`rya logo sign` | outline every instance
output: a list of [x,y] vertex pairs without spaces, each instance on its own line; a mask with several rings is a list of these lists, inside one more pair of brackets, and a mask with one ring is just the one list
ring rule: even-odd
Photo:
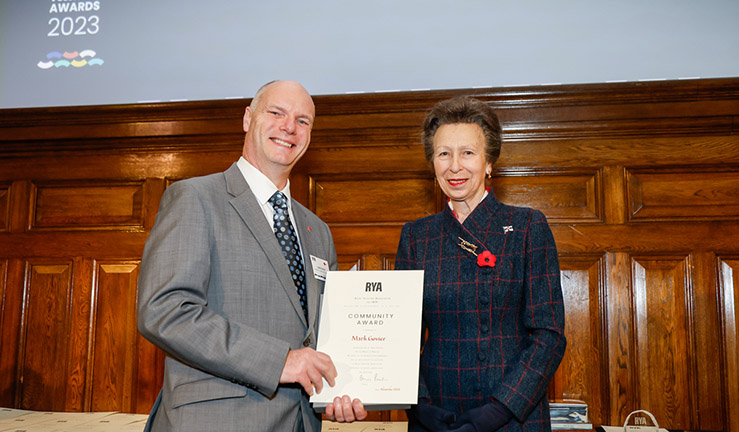
[[382,292],[382,286],[381,282],[366,282],[366,286],[365,291],[368,292]]

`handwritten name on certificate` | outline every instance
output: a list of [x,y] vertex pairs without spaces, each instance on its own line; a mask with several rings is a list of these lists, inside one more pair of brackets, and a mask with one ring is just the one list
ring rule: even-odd
[[391,409],[416,404],[419,379],[419,364],[421,333],[421,318],[423,295],[423,270],[400,270],[396,271],[328,271],[319,320],[317,350],[326,353],[332,358],[338,373],[335,387],[329,387],[325,382],[322,392],[311,397],[314,408],[320,409],[333,402],[334,397],[348,395],[352,398],[359,398],[367,409]]

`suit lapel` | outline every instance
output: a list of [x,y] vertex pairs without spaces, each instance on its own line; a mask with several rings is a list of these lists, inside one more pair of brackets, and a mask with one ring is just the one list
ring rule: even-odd
[[[308,230],[308,226],[305,220],[305,213],[306,209],[299,205],[294,204],[292,208],[295,219],[295,227],[298,231],[303,253],[303,258],[306,275],[306,283],[308,306],[310,324],[309,328],[313,329],[314,327],[319,304],[318,304],[321,291],[318,281],[315,276],[311,259],[311,253],[315,254],[322,250],[320,241],[314,231]],[[316,256],[319,258],[328,259],[328,257],[322,256]]]
[[251,232],[269,260],[281,284],[300,319],[307,325],[291,275],[284,257],[269,223],[265,219],[263,212],[235,162],[228,170],[224,172],[228,193],[234,196],[229,202]]

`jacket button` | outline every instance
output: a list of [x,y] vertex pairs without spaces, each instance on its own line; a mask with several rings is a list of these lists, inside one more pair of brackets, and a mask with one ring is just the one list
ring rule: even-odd
[[310,338],[306,339],[303,343],[304,347],[309,347],[311,343]]
[[486,360],[487,355],[483,352],[478,352],[478,358],[481,362],[482,361]]
[[483,333],[487,333],[489,331],[489,327],[486,325],[482,325],[481,328],[481,332]]
[[488,296],[486,296],[484,295],[480,297],[480,302],[483,306],[484,305],[488,304],[489,300]]

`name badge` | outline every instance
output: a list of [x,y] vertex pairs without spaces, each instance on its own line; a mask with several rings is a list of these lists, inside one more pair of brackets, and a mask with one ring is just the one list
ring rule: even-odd
[[326,260],[310,255],[312,265],[314,273],[314,277],[317,279],[325,282],[328,269],[329,269],[328,263]]

